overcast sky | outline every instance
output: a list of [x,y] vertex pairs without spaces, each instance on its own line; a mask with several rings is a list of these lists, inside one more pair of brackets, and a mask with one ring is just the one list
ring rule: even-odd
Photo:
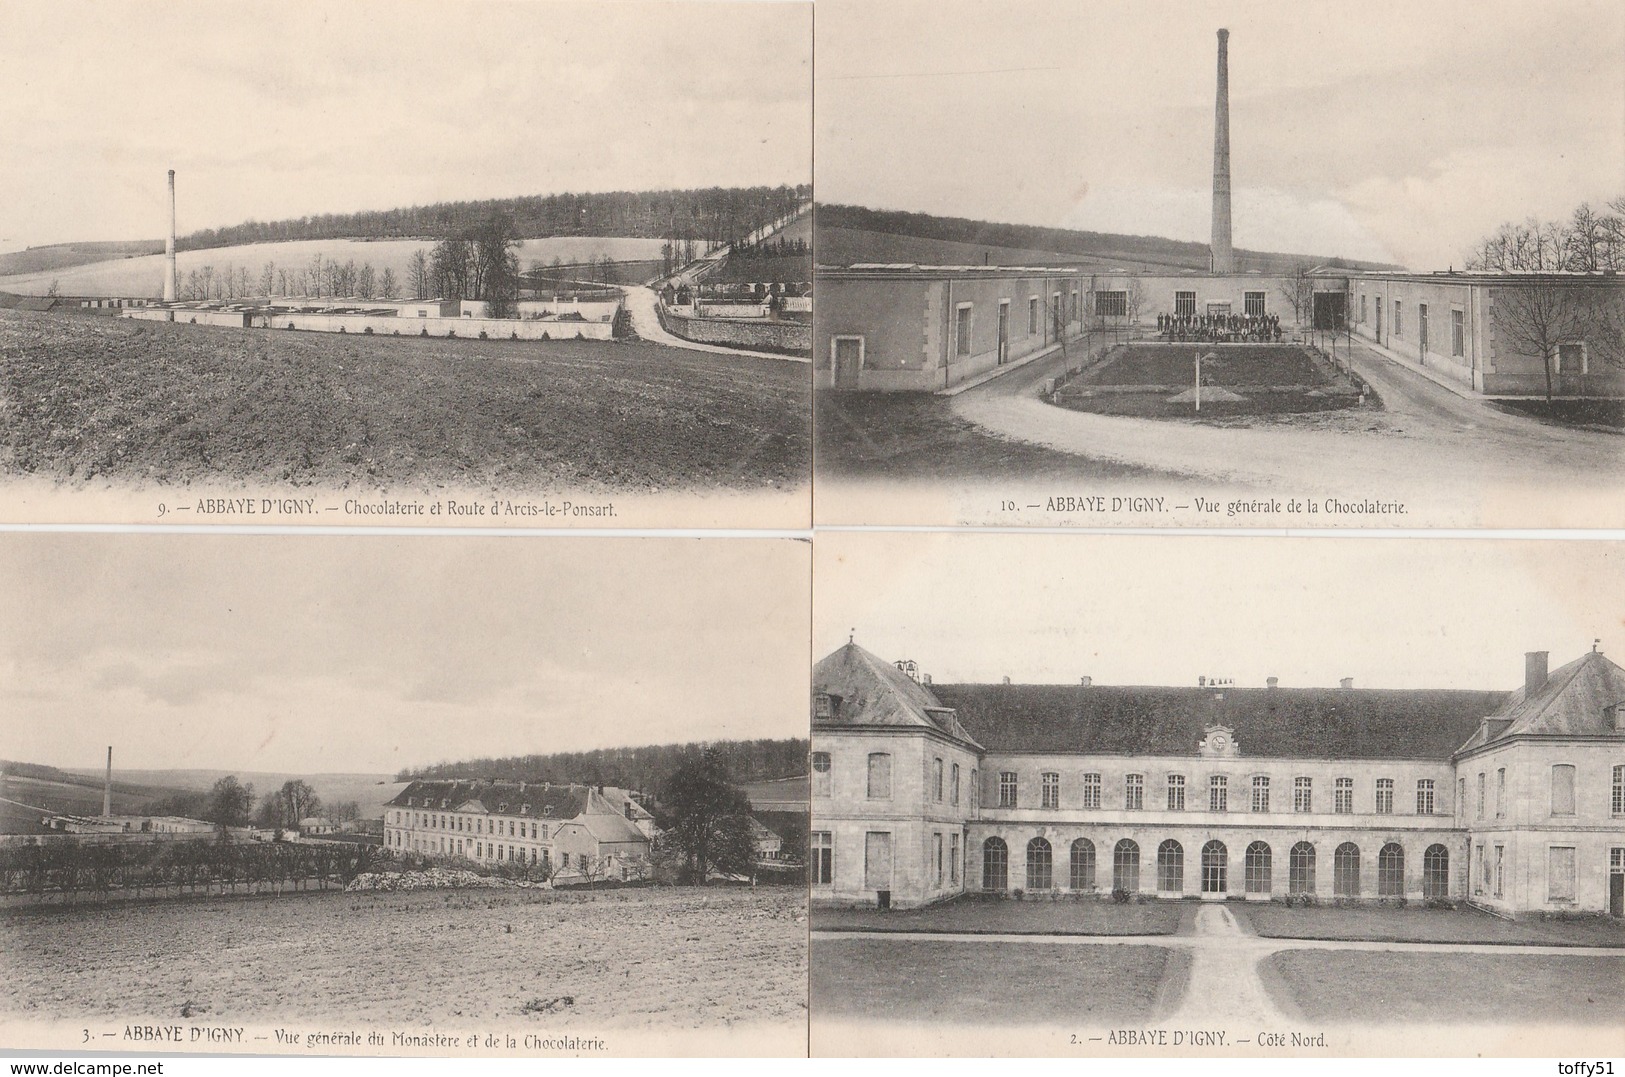
[[806,736],[807,705],[808,546],[796,541],[258,536],[49,535],[0,534],[0,756],[67,767],[98,767],[110,743],[118,766],[303,772],[394,771],[402,766],[468,758],[713,739]]
[[278,218],[520,194],[810,182],[811,14],[807,4],[772,2],[455,2],[451,0],[302,0],[273,4],[80,1],[0,6],[0,250],[74,240],[162,238],[168,223],[164,172],[177,169],[179,231]]
[[1553,669],[1589,651],[1595,637],[1615,660],[1625,664],[1625,551],[1618,543],[1180,536],[960,535],[821,533],[815,557],[814,652],[820,658],[844,644],[853,629],[859,644],[889,661],[912,657],[938,681],[1073,683],[1086,674],[1103,684],[1190,685],[1203,675],[1234,678],[1239,686],[1263,686],[1266,676],[1279,676],[1283,686],[1334,686],[1352,676],[1357,687],[1425,687],[1509,690],[1522,685],[1524,652],[1546,649]]
[[1230,28],[1230,84],[1235,243],[1239,247],[1394,260],[1418,269],[1444,268],[1504,220],[1565,216],[1579,203],[1625,194],[1625,5],[1615,0],[1428,0],[1110,3],[1103,0],[1023,2],[817,0],[816,185],[821,201],[1204,241],[1209,240],[1216,29]]

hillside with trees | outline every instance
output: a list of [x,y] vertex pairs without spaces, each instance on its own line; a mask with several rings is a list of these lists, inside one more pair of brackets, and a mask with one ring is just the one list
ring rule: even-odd
[[562,236],[605,236],[655,238],[714,244],[738,241],[758,228],[788,214],[811,197],[810,186],[786,186],[555,194],[444,203],[342,214],[327,214],[198,230],[178,239],[178,249],[193,250],[263,242],[349,238],[363,239],[444,237],[493,218],[511,218],[516,239]]
[[560,783],[602,784],[654,793],[662,789],[674,773],[707,758],[725,769],[732,783],[741,783],[786,777],[805,773],[809,741],[801,739],[768,739],[597,749],[591,751],[474,759],[405,769],[397,774],[396,781],[451,778]]

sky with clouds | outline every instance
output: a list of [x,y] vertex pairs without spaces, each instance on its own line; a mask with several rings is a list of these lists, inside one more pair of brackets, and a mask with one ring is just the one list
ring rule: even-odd
[[64,241],[162,238],[168,222],[164,172],[177,169],[180,231],[305,215],[513,195],[811,182],[811,10],[807,4],[636,0],[608,3],[423,0],[297,0],[276,4],[71,0],[57,3],[0,5],[0,191],[0,251]]
[[1223,537],[1186,535],[1086,536],[1023,533],[943,536],[821,533],[815,555],[814,653],[822,658],[856,635],[856,642],[888,660],[913,658],[938,681],[1072,683],[1087,674],[1101,684],[1195,685],[1199,676],[1232,677],[1239,686],[1261,687],[1270,675],[1286,686],[1334,686],[1347,676],[1359,687],[1509,690],[1522,685],[1524,652],[1546,649],[1553,669],[1587,652],[1596,638],[1615,661],[1625,662],[1625,625],[1618,597],[1625,593],[1625,550],[1616,542]]
[[805,736],[809,556],[806,543],[788,540],[517,538],[0,534],[0,578],[7,581],[0,621],[0,756],[66,767],[95,767],[110,743],[120,766],[304,772],[392,772],[401,767],[463,758],[717,739]]
[[1613,0],[1474,0],[1265,3],[1216,0],[1156,0],[1126,5],[1094,0],[887,0],[818,0],[816,94],[817,195],[823,201],[1015,222],[1207,241],[1209,237],[1216,29],[1229,28],[1234,238],[1238,247],[1391,260],[1422,270],[1461,264],[1464,251],[1505,220],[1566,216],[1577,204],[1625,194],[1625,5]]

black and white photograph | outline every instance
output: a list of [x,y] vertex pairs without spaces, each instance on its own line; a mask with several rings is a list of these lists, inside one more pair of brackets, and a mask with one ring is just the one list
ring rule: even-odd
[[1625,440],[1625,9],[1609,0],[1376,3],[1004,3],[820,0],[815,98],[817,312],[814,333],[818,521],[829,524],[1352,527],[1617,526]]
[[808,544],[794,540],[14,534],[0,535],[0,1029],[5,1048],[138,1054],[569,1057],[806,1054],[806,940]]
[[814,1055],[1019,1055],[1091,1057],[1618,1056],[1625,1042],[1625,671],[1618,595],[1625,592],[1625,547],[1609,542],[839,532],[821,536],[815,560],[811,757],[811,1048]]
[[72,0],[47,7],[15,4],[0,12],[0,188],[0,518],[18,522],[533,527],[806,527],[811,508],[811,4],[783,2],[338,2],[306,0],[277,4]]

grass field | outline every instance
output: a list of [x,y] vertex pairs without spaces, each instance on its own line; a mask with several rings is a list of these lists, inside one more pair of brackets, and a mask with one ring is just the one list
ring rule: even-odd
[[298,1018],[391,1028],[485,1025],[536,1027],[718,1027],[741,1022],[805,1022],[806,1007],[805,894],[799,887],[633,889],[592,893],[452,891],[397,893],[325,893],[138,904],[0,915],[0,1011],[23,1018],[177,1019],[185,1011],[199,1022],[273,1022]]
[[[227,268],[247,268],[256,289],[261,271],[267,260],[284,269],[309,268],[314,255],[320,254],[324,262],[354,260],[356,264],[371,263],[379,275],[388,266],[404,289],[410,278],[410,260],[416,250],[431,251],[435,241],[427,239],[359,240],[332,239],[253,244],[177,252],[177,271],[183,282],[189,271],[209,265],[219,278]],[[165,259],[160,253],[146,256],[123,257],[0,277],[0,291],[43,296],[54,280],[64,295],[161,296]],[[569,236],[522,240],[518,252],[521,267],[528,269],[533,259],[549,264],[555,256],[565,263],[578,263],[608,255],[613,261],[660,260],[661,239]]]
[[1162,1000],[1176,998],[1189,977],[1190,959],[1186,952],[1157,946],[987,942],[820,938],[814,942],[809,969],[809,996],[815,1017],[949,1023],[958,1025],[1071,1023],[1098,1026],[1109,1022],[1138,1023],[1158,1017]]
[[[1122,344],[1059,387],[1054,402],[1071,410],[1146,418],[1196,418],[1208,420],[1248,416],[1275,416],[1334,410],[1376,403],[1361,397],[1358,386],[1326,361],[1295,345],[1211,345],[1193,344]],[[1196,354],[1202,354],[1203,397],[1199,414],[1189,396],[1194,384]]]
[[1599,917],[1580,920],[1535,920],[1507,921],[1466,908],[1451,910],[1419,908],[1322,907],[1288,909],[1281,905],[1233,903],[1233,912],[1249,921],[1258,935],[1271,938],[1305,938],[1421,942],[1454,942],[1625,947],[1625,922]]
[[815,403],[819,475],[831,474],[846,479],[881,480],[980,479],[1015,478],[1027,479],[1136,478],[1154,477],[1152,472],[1113,463],[1097,461],[991,435],[953,413],[950,399],[922,393],[820,392]]
[[1209,345],[1193,344],[1122,344],[1076,378],[1080,384],[1120,386],[1143,385],[1186,387],[1193,384],[1195,354],[1218,354],[1218,360],[1204,360],[1202,367],[1204,382],[1226,387],[1293,386],[1328,387],[1334,380],[1303,348],[1293,345]]
[[949,931],[972,933],[1022,933],[1072,935],[1169,935],[1178,930],[1184,909],[1175,903],[1119,904],[1101,901],[960,901],[919,909],[885,912],[861,909],[815,909],[812,917],[813,929],[913,932]]
[[1300,1010],[1308,1020],[1344,1023],[1526,1023],[1553,1022],[1620,1026],[1625,1020],[1625,956],[1615,957],[1290,950],[1271,955],[1264,962],[1264,983],[1283,1008]]
[[344,336],[0,312],[0,473],[33,474],[79,482],[97,478],[143,485],[229,479],[370,489],[428,488],[435,485],[537,492],[796,488],[809,481],[809,392],[805,367],[643,344],[490,341]]

